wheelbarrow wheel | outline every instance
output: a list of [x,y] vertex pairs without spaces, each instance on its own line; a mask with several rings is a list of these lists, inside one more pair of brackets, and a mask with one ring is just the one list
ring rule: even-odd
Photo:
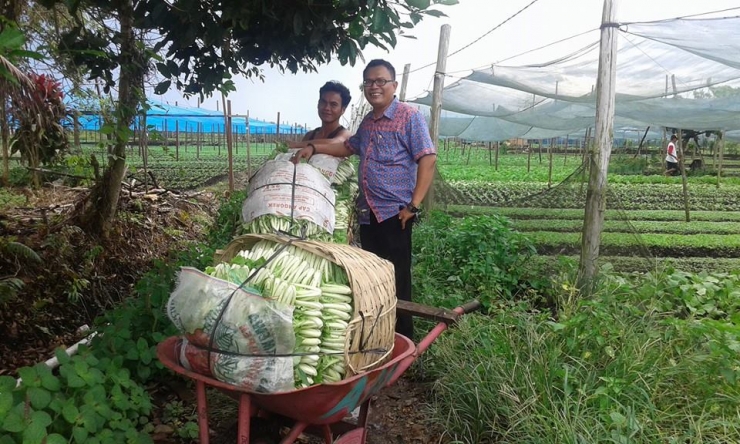
[[353,430],[343,435],[336,440],[334,444],[365,444],[365,428],[361,427]]

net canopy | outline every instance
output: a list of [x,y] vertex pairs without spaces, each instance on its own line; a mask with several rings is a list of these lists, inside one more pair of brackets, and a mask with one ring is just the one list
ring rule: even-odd
[[[615,133],[650,129],[677,128],[703,131],[724,130],[728,138],[740,137],[740,39],[736,38],[740,25],[740,17],[713,18],[675,19],[641,23],[624,23],[619,25],[616,84]],[[596,110],[596,83],[599,61],[599,29],[547,47],[548,53],[563,54],[542,63],[514,64],[494,64],[476,69],[444,88],[442,102],[443,113],[440,123],[440,136],[461,138],[478,141],[499,141],[514,138],[549,138],[583,134],[594,125]],[[431,107],[432,95],[428,94],[411,102]],[[544,57],[544,48],[528,52],[530,57]]]

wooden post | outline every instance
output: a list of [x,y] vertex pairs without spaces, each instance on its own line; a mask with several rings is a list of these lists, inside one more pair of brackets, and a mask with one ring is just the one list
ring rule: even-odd
[[721,180],[724,151],[725,142],[724,144],[725,135],[724,131],[720,131],[718,135],[718,139],[716,144],[720,145],[716,148],[718,151],[717,176],[717,188],[719,188]]
[[226,140],[228,156],[228,169],[229,191],[232,194],[234,190],[233,159],[233,142],[232,131],[231,102],[232,101],[228,100],[226,106],[227,106],[226,131]]
[[552,184],[552,180],[553,158],[553,154],[554,142],[555,138],[551,138],[549,142],[548,149],[549,162],[548,173],[548,188],[550,188]]
[[201,145],[202,139],[201,141],[202,133],[202,123],[199,122],[197,125],[196,144],[196,159],[200,160],[199,159],[201,147]]
[[74,119],[73,140],[74,146],[76,150],[81,150],[80,137],[80,120],[79,122],[80,115],[79,111],[75,109],[73,117]]
[[492,156],[493,146],[493,142],[489,141],[488,142],[488,149],[489,165],[490,167],[493,163]]
[[176,161],[179,161],[179,145],[180,147],[179,140],[179,120],[175,120],[175,139],[176,157]]
[[[441,27],[436,68],[434,79],[434,84],[431,114],[430,137],[436,149],[439,144],[439,133],[442,103],[442,96],[444,85],[444,78],[446,70],[446,65],[451,29],[450,25],[446,24]],[[433,182],[424,200],[424,206],[429,211],[433,210],[435,197],[434,183]],[[441,179],[438,171],[435,167],[435,179]]]
[[246,143],[247,165],[247,173],[248,173],[247,177],[251,179],[251,158],[250,135],[249,112],[247,110],[247,115],[245,119],[246,125],[245,131]]
[[604,0],[601,31],[599,64],[597,86],[597,106],[595,132],[595,137],[598,142],[595,149],[591,150],[589,179],[583,228],[581,252],[579,268],[579,286],[587,296],[591,292],[593,282],[598,270],[597,264],[599,253],[600,242],[606,208],[606,196],[607,174],[612,145],[615,98],[616,64],[617,48],[616,0]]
[[686,222],[690,222],[690,212],[688,191],[687,178],[685,167],[685,162],[683,146],[682,130],[680,128],[677,135],[678,139],[676,142],[678,149],[679,163],[679,170],[681,174],[682,178],[682,186],[683,196],[685,211],[685,218]]
[[280,130],[280,112],[278,112],[277,115],[277,120],[275,136],[275,140],[276,144],[279,140]]
[[148,142],[147,121],[147,117],[146,113],[142,113],[140,117],[140,129],[139,144],[143,166],[144,182],[145,188],[145,192],[149,191],[148,163]]
[[406,64],[404,67],[402,79],[401,83],[401,87],[399,96],[399,100],[402,102],[406,102],[406,92],[409,74],[410,72],[410,64]]
[[496,142],[495,153],[495,171],[498,171],[499,164],[499,160],[500,142],[498,141]]
[[539,139],[538,142],[538,150],[539,162],[541,165],[542,161],[542,156],[543,140],[545,139]]

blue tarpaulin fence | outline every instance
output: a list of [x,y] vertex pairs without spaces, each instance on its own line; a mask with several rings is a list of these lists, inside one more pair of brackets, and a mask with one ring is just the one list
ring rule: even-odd
[[[156,131],[164,131],[173,132],[177,130],[184,132],[224,133],[224,114],[219,111],[197,108],[175,106],[167,104],[150,104],[151,108],[147,112],[147,126]],[[98,131],[102,124],[102,118],[99,114],[92,112],[82,112],[79,117],[79,123],[82,130]],[[277,123],[262,121],[250,118],[249,123],[250,134],[276,134]],[[246,117],[232,117],[232,132],[236,134],[246,134]],[[280,124],[280,134],[303,134],[307,131],[303,127]]]

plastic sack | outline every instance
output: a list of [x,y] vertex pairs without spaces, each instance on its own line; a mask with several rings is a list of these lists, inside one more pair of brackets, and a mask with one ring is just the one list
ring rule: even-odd
[[[332,184],[338,168],[343,159],[333,156],[325,154],[315,154],[309,158],[307,163],[320,171]],[[276,156],[274,160],[283,161],[290,161],[293,155],[301,149],[291,149],[286,153],[282,153]]]
[[[292,390],[294,385],[292,353],[295,347],[295,337],[292,322],[292,307],[285,307],[252,292],[247,288],[236,290],[237,285],[207,275],[194,268],[183,267],[179,274],[177,284],[168,301],[167,315],[184,336],[179,352],[180,364],[199,373],[210,375],[223,382],[255,392],[269,393]],[[220,314],[228,300],[228,305],[219,320]],[[208,346],[212,347],[209,360]]]
[[333,233],[335,222],[335,194],[328,180],[315,168],[307,164],[301,164],[295,165],[291,162],[272,160],[265,163],[260,169],[250,180],[248,190],[248,197],[245,201],[242,208],[242,219],[244,223],[248,223],[260,216],[269,214],[277,216],[285,216],[309,221],[325,230],[329,234]]

